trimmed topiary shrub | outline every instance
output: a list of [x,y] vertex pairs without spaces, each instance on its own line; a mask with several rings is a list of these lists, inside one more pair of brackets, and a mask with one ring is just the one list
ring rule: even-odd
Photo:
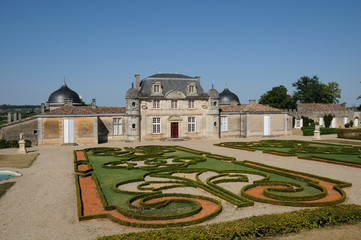
[[[314,130],[316,129],[312,126],[308,126],[310,127],[302,127],[301,129],[303,132],[303,136],[313,136],[314,134]],[[320,128],[320,133],[321,135],[332,134],[337,134],[337,128]]]
[[323,116],[325,127],[328,128],[329,128],[331,124],[333,118],[332,114],[326,114]]
[[343,129],[341,128],[337,130],[337,136],[338,138],[351,139],[361,140],[361,128],[353,129]]
[[[0,139],[0,149],[3,148],[17,148],[19,147],[18,140],[10,140]],[[25,140],[25,147],[31,147],[31,141],[29,140]]]

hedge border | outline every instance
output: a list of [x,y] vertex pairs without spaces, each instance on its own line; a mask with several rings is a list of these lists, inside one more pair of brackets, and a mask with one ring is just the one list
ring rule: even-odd
[[136,240],[140,239],[147,240],[160,239],[177,240],[220,239],[228,240],[235,239],[247,239],[261,237],[272,237],[280,234],[295,233],[302,231],[336,225],[361,222],[361,206],[352,204],[350,205],[344,205],[324,207],[275,214],[271,214],[256,216],[230,221],[199,226],[194,226],[183,228],[171,228],[151,230],[140,232],[134,232],[109,236],[98,237],[97,240]]

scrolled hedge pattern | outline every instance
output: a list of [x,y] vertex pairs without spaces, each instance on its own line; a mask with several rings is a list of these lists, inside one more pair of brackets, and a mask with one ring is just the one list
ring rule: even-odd
[[341,165],[361,168],[361,147],[353,146],[347,146],[332,144],[328,144],[303,141],[289,140],[261,140],[263,141],[251,142],[224,142],[214,145],[217,146],[249,151],[255,151],[259,150],[271,154],[282,156],[296,156],[301,159],[319,161]]
[[[151,227],[186,226],[202,222],[217,216],[222,210],[222,204],[213,197],[219,198],[239,208],[253,206],[255,201],[281,205],[296,206],[321,206],[337,204],[344,201],[346,197],[343,187],[351,186],[351,184],[304,173],[274,167],[249,161],[238,161],[234,158],[177,146],[144,146],[133,148],[92,148],[74,152],[74,169],[76,176],[78,215],[80,220],[86,220],[98,218],[107,218],[119,224],[136,227]],[[81,182],[81,178],[87,179],[95,184],[98,195],[98,199],[93,200],[93,205],[98,207],[96,211],[88,211],[90,207],[87,194],[96,195],[96,193],[90,193]],[[184,188],[202,189],[208,196],[171,192]],[[336,198],[318,202],[318,200],[325,198],[329,191],[337,191]],[[323,186],[323,182],[333,183],[334,189],[327,189]],[[232,191],[225,189],[223,184],[236,184]],[[249,175],[258,176],[258,181],[249,182]],[[262,192],[255,194],[251,190],[262,187]],[[250,183],[242,188],[237,188],[237,183]],[[88,166],[87,170],[79,170],[80,165]],[[284,180],[276,180],[280,178]]]

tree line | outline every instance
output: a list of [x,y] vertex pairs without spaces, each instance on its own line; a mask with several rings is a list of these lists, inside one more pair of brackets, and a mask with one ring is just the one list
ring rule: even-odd
[[282,85],[272,88],[272,90],[268,91],[260,97],[259,103],[268,105],[275,108],[284,109],[295,109],[298,103],[339,103],[339,99],[341,98],[341,90],[337,82],[330,82],[326,84],[321,82],[317,76],[310,77],[306,76],[302,76],[295,82],[291,85],[296,88],[295,92],[291,95],[287,94],[287,88]]

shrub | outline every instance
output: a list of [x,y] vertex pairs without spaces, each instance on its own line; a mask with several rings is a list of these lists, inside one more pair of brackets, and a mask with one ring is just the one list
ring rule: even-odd
[[314,126],[315,124],[314,120],[304,116],[300,117],[303,119],[303,125],[307,127],[310,126]]
[[136,232],[110,236],[98,237],[99,240],[106,240],[126,239],[130,240],[141,239],[175,239],[179,240],[184,239],[248,239],[258,237],[269,237],[288,233],[299,232],[303,230],[308,230],[328,226],[350,223],[361,222],[361,205],[341,205],[335,206],[310,209],[296,211],[279,214],[273,214],[250,217],[233,221],[211,224],[203,226],[197,226],[182,228],[166,228],[162,230],[155,230],[140,232]]
[[332,114],[326,114],[323,116],[325,127],[328,128],[329,128],[331,124],[333,118]]
[[354,129],[341,129],[341,128],[337,130],[337,137],[339,138],[350,139],[354,139],[361,140],[361,130],[360,128]]
[[[18,140],[10,140],[0,139],[0,149],[3,148],[17,148],[19,147]],[[25,147],[31,147],[31,141],[29,140],[25,140]]]
[[[321,135],[332,134],[337,134],[337,128],[320,128],[320,133]],[[303,127],[301,128],[303,132],[303,136],[313,136],[314,134],[314,132],[315,128],[311,126],[309,127]]]
[[353,128],[354,123],[353,120],[350,120],[349,124],[351,128],[352,126]]
[[336,128],[320,128],[321,135],[330,134],[337,134],[337,130],[339,129]]
[[0,139],[0,150],[2,148],[6,148],[6,140],[4,139]]

